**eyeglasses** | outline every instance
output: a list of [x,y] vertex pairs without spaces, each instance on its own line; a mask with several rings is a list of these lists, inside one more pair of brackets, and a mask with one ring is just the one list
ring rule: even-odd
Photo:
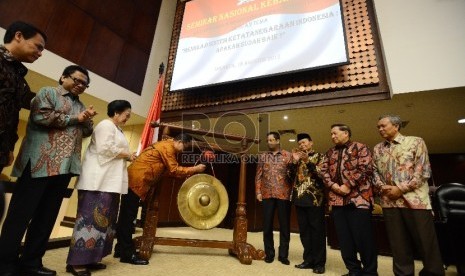
[[89,87],[88,83],[86,82],[71,76],[69,76],[71,80],[72,79],[75,85],[80,85],[87,88]]

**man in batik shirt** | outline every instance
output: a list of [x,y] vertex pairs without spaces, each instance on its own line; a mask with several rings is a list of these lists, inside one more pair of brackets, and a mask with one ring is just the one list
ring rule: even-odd
[[160,181],[164,175],[180,178],[188,177],[196,173],[203,172],[206,168],[204,164],[198,164],[194,166],[181,166],[177,160],[177,155],[182,152],[192,147],[193,139],[189,134],[181,133],[173,139],[159,141],[149,146],[141,152],[139,156],[134,160],[128,168],[128,182],[129,188],[127,194],[122,195],[116,233],[118,243],[115,247],[115,257],[120,257],[120,262],[136,265],[146,265],[150,262],[141,258],[136,251],[136,247],[133,241],[132,236],[135,227],[134,222],[136,220],[140,201],[145,201],[151,187],[160,187]]
[[[56,271],[43,267],[42,260],[46,250],[49,237],[53,229],[65,193],[72,177],[80,174],[81,168],[81,157],[82,139],[91,135],[93,130],[92,118],[97,114],[90,105],[87,109],[78,98],[88,86],[90,80],[88,70],[76,65],[72,65],[65,68],[59,79],[59,85],[55,87],[42,87],[31,103],[31,109],[24,139],[14,165],[12,175],[18,177],[3,226],[0,238],[0,267],[8,267],[12,269],[19,263],[19,273],[10,270],[11,275],[56,275]],[[23,250],[20,257],[21,241],[27,229]]]
[[[331,210],[343,260],[349,272],[347,275],[377,275],[377,252],[374,240],[371,218],[371,212],[373,204],[373,197],[371,180],[373,171],[371,153],[367,145],[350,140],[351,136],[351,130],[346,124],[333,124],[331,128],[331,137],[335,147],[328,150],[320,172],[328,192],[328,204],[333,209]],[[359,261],[356,253],[361,255]]]
[[255,182],[256,198],[263,203],[263,237],[266,257],[265,262],[270,263],[274,261],[275,253],[273,235],[273,223],[275,211],[277,208],[280,231],[280,240],[278,260],[285,265],[289,265],[288,255],[290,238],[290,220],[291,206],[290,197],[292,188],[288,176],[288,167],[292,158],[291,153],[280,148],[280,135],[276,132],[271,132],[267,134],[267,143],[269,151],[262,153],[259,158],[256,173]]
[[296,268],[303,269],[313,269],[313,273],[320,274],[325,273],[326,254],[326,239],[325,224],[324,201],[324,184],[317,172],[324,159],[324,155],[313,150],[313,142],[309,134],[305,133],[301,133],[296,136],[299,148],[292,151],[293,161],[290,167],[291,175],[295,177],[293,183],[292,201],[295,205],[299,227],[300,237],[304,250],[303,253],[303,263],[295,265]]
[[375,146],[373,156],[375,171],[375,187],[381,198],[381,204],[388,236],[393,256],[393,271],[395,275],[414,275],[414,246],[422,259],[424,267],[419,275],[445,275],[433,221],[432,208],[429,196],[429,190],[428,179],[431,175],[431,169],[426,145],[422,138],[411,136],[404,136],[399,132],[402,122],[399,116],[393,115],[384,115],[379,118],[377,126],[380,134],[385,140]]
[[32,25],[19,21],[11,24],[6,31],[4,38],[4,45],[0,45],[0,174],[3,168],[9,166],[13,163],[14,159],[13,153],[15,145],[18,139],[17,130],[19,119],[19,112],[22,107],[29,109],[31,99],[36,95],[30,91],[29,86],[24,78],[29,70],[21,63],[32,63],[42,56],[47,38],[43,32]]

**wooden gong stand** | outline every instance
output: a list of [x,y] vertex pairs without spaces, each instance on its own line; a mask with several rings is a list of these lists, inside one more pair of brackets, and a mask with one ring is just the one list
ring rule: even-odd
[[[265,252],[260,249],[256,249],[247,242],[246,192],[246,155],[249,142],[259,143],[257,139],[202,130],[189,128],[163,123],[152,123],[152,127],[158,127],[163,128],[163,134],[168,135],[171,129],[188,133],[197,134],[236,141],[241,141],[241,150],[235,152],[240,154],[241,158],[238,194],[238,200],[235,215],[232,241],[205,240],[180,238],[160,237],[156,237],[156,232],[158,220],[158,213],[159,207],[158,196],[160,192],[160,185],[155,185],[150,190],[146,199],[147,205],[145,221],[142,236],[133,239],[142,259],[149,260],[153,252],[154,245],[186,246],[193,247],[218,248],[228,249],[229,254],[237,257],[242,264],[251,264],[253,260],[263,260],[265,256]],[[220,149],[219,145],[209,144],[211,146]]]

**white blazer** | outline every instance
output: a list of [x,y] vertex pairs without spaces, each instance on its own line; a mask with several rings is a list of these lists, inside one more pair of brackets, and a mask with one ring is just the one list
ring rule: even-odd
[[114,124],[111,119],[105,119],[95,126],[90,143],[87,149],[83,160],[81,173],[77,181],[75,188],[79,190],[99,191],[123,194],[127,194],[128,188],[128,177],[126,159],[115,157],[122,152],[129,152],[129,144],[121,129]]

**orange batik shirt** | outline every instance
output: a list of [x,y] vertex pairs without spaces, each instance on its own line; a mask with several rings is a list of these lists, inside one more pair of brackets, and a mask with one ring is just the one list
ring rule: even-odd
[[266,152],[260,155],[257,166],[256,177],[255,176],[256,195],[261,194],[264,199],[275,198],[285,200],[290,200],[292,188],[289,178],[289,165],[292,160],[292,156],[291,153],[285,150],[281,150],[275,154],[271,152]]
[[150,188],[158,183],[164,174],[165,175],[181,178],[190,176],[195,173],[193,167],[184,167],[180,165],[177,160],[177,152],[175,149],[173,140],[165,140],[153,144],[146,148],[128,168],[129,188],[144,201]]

